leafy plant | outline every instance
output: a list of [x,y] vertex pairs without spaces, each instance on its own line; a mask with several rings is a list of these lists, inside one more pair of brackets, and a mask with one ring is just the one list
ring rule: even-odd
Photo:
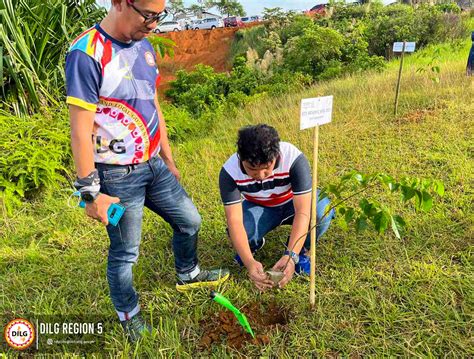
[[212,6],[218,7],[217,8],[221,14],[226,14],[228,17],[232,15],[240,16],[244,16],[245,15],[245,11],[243,6],[242,5],[238,0],[219,0],[215,1],[212,1]]
[[104,10],[98,7],[95,0],[48,0],[44,1],[34,0],[1,0],[0,5],[0,45],[2,58],[0,62],[1,86],[2,97],[6,100],[1,106],[17,115],[34,113],[40,111],[48,105],[56,107],[64,95],[64,76],[63,71],[64,55],[70,42],[83,30],[91,26],[104,16]]
[[291,23],[291,21],[295,13],[291,11],[285,11],[279,7],[275,7],[273,8],[264,8],[263,14],[263,18],[266,22],[265,24],[266,28],[270,31],[275,31]]
[[360,28],[362,37],[368,44],[369,55],[383,56],[389,58],[391,45],[396,41],[417,41],[417,49],[430,44],[462,38],[467,34],[467,28],[460,14],[455,11],[445,13],[442,7],[421,5],[416,8],[402,4],[396,4],[389,6],[381,6],[381,4],[373,3],[357,6],[336,3],[331,18],[316,18],[315,21],[318,25],[332,28],[343,34],[351,33],[354,28]]
[[67,126],[68,125],[66,111],[62,111],[54,116],[35,115],[28,118],[0,115],[0,124],[2,141],[0,143],[0,150],[2,154],[0,158],[0,194],[9,214],[20,202],[20,198],[28,198],[44,188],[57,188],[59,184],[67,182],[64,176],[68,171],[71,157],[70,152],[70,141]]
[[175,52],[174,51],[175,46],[176,48],[176,44],[173,40],[159,36],[151,36],[148,38],[158,55],[162,58],[163,58],[167,55],[170,57],[174,57]]
[[161,106],[162,111],[166,120],[166,125],[168,136],[170,140],[178,142],[183,140],[189,135],[193,133],[198,131],[198,126],[197,121],[194,121],[189,112],[183,108],[177,107],[173,105],[166,102],[163,102]]
[[324,77],[324,73],[328,73],[335,69],[341,68],[339,60],[341,53],[341,49],[344,41],[342,35],[332,29],[316,26],[313,28],[305,29],[303,35],[291,38],[286,44],[284,51],[284,64],[287,69],[300,72],[311,75],[315,78]]
[[439,75],[441,71],[440,65],[439,64],[441,49],[439,48],[435,48],[427,65],[425,66],[421,66],[415,71],[418,73],[429,73],[430,79],[435,83],[439,83],[440,81]]
[[454,2],[446,2],[448,3],[435,4],[436,8],[443,12],[450,13],[458,14],[461,13],[461,8]]
[[170,89],[166,91],[166,95],[172,100],[174,104],[181,106],[194,116],[198,116],[208,109],[219,105],[225,97],[227,85],[227,75],[215,73],[212,67],[199,64],[195,67],[195,71],[189,72],[182,70],[177,71],[176,76],[176,80],[170,82]]
[[386,189],[392,194],[399,193],[402,203],[414,202],[416,209],[426,212],[433,208],[433,195],[443,196],[445,191],[443,182],[436,180],[405,177],[399,181],[388,175],[382,173],[366,174],[354,170],[341,177],[338,184],[329,184],[320,192],[320,198],[333,197],[335,203],[332,207],[337,208],[339,226],[346,229],[353,223],[357,232],[365,230],[371,222],[376,231],[382,234],[390,227],[396,237],[400,239],[406,225],[405,220],[394,212],[388,205],[370,197],[363,197],[359,199],[358,204],[354,205],[349,200],[377,186]]

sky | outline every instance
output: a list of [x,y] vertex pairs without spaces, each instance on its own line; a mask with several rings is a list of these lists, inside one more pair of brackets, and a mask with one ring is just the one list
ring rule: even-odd
[[[248,16],[255,15],[261,15],[265,7],[269,8],[276,7],[280,7],[286,10],[308,10],[315,5],[322,2],[321,0],[294,0],[290,1],[276,0],[240,0],[240,2],[243,6]],[[108,8],[111,0],[97,0],[98,4],[106,6]],[[184,0],[186,7],[194,3],[197,4],[197,0],[196,1],[188,0]]]
[[[264,8],[280,7],[286,10],[308,10],[319,2],[318,0],[294,0],[290,1],[276,0],[240,0],[240,2],[243,6],[248,16],[257,15],[261,15]],[[185,0],[185,5],[191,4],[196,2],[190,1]]]

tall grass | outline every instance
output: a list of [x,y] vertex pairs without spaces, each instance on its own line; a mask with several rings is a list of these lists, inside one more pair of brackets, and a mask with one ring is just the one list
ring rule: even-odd
[[104,10],[97,6],[95,0],[0,0],[0,75],[2,99],[1,104],[2,108],[18,115],[39,112],[45,106],[57,107],[59,102],[63,100],[64,80],[63,69],[64,55],[69,43],[84,29],[91,26],[103,16]]

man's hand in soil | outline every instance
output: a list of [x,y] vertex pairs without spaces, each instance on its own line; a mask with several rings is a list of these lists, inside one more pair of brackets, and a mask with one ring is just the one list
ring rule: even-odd
[[280,260],[273,266],[272,270],[277,271],[281,271],[284,273],[284,277],[282,278],[278,284],[280,288],[283,288],[292,278],[294,274],[295,270],[295,264],[293,260],[287,255],[285,255],[280,258]]
[[95,219],[101,222],[105,225],[108,225],[108,217],[107,212],[109,208],[112,203],[119,203],[120,199],[117,197],[113,197],[103,194],[99,194],[95,201],[91,203],[86,203],[86,214],[90,217]]
[[264,271],[263,267],[261,263],[255,260],[252,261],[247,267],[249,277],[256,287],[261,291],[268,289],[273,287],[273,283],[267,276]]

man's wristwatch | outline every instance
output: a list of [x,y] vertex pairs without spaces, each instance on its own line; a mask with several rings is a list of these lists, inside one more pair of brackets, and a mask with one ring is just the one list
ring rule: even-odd
[[299,263],[299,255],[296,253],[295,252],[286,250],[284,253],[284,255],[286,255],[290,256],[290,257],[293,261],[295,265]]
[[81,199],[86,203],[93,203],[100,193],[101,192],[94,192],[96,193],[90,192],[85,192],[81,193]]

